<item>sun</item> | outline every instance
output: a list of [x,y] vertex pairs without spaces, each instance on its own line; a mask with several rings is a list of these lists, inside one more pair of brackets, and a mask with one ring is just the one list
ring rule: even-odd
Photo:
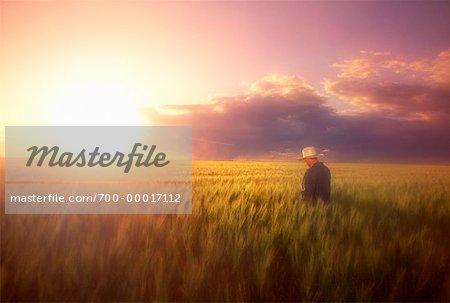
[[55,94],[48,110],[48,120],[51,125],[60,126],[134,126],[144,125],[144,121],[139,113],[135,98],[132,91],[117,83],[100,81],[86,81],[67,84],[62,86]]

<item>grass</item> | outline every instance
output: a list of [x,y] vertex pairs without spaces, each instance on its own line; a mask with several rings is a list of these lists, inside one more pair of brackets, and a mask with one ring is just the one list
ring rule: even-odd
[[[450,165],[332,164],[332,204],[312,206],[297,200],[301,178],[305,168],[303,163],[257,162],[222,162],[195,162],[193,180],[193,215],[5,215],[1,214],[1,300],[7,301],[270,301],[450,301],[450,243],[448,235],[450,228]],[[0,195],[4,204],[4,186]]]

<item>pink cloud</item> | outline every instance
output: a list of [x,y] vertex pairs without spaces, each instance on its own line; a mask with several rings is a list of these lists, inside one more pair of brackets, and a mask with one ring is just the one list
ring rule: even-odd
[[[326,94],[319,93],[304,79],[298,76],[272,75],[255,82],[247,83],[247,91],[241,94],[218,96],[210,99],[208,103],[185,105],[175,105],[149,109],[148,113],[155,124],[170,125],[191,125],[193,129],[193,143],[194,157],[201,159],[294,159],[301,147],[311,145],[330,150],[329,155],[332,160],[353,161],[398,161],[450,161],[450,140],[446,140],[450,119],[450,90],[443,80],[447,72],[441,69],[446,64],[447,54],[443,53],[434,58],[409,62],[399,58],[393,59],[390,53],[365,52],[371,60],[364,62],[348,60],[343,64],[334,65],[342,71],[336,79],[324,81]],[[352,104],[359,109],[351,114],[339,112],[328,104],[329,95]],[[424,81],[416,81],[418,77],[409,77],[407,70],[414,70]],[[417,62],[434,62],[426,68]],[[392,74],[402,76],[392,81]],[[358,76],[358,68],[363,71],[363,76]]]
[[328,93],[338,97],[339,99],[347,101],[356,106],[359,112],[377,112],[391,118],[404,119],[415,119],[422,120],[437,119],[446,115],[450,114],[450,108],[449,104],[450,96],[450,90],[445,88],[416,84],[384,82],[376,82],[347,79],[335,81],[325,83],[325,87]]
[[324,81],[324,87],[327,93],[355,106],[357,112],[377,112],[391,118],[404,119],[421,119],[425,120],[446,118],[450,111],[449,103],[450,97],[450,51],[444,51],[433,58],[408,61],[399,57],[395,57],[389,53],[378,54],[373,52],[365,53],[366,59],[347,60],[342,63],[332,65],[340,70],[337,79]]
[[432,58],[424,58],[412,60],[408,60],[400,56],[396,56],[389,52],[361,51],[358,57],[346,60],[342,62],[331,65],[339,70],[337,77],[343,79],[371,79],[373,80],[388,79],[395,82],[402,81],[424,81],[431,85],[443,85],[445,86],[450,84],[450,49],[441,52]]

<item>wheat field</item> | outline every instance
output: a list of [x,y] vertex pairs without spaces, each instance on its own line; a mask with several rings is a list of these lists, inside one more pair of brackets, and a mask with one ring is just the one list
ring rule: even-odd
[[450,301],[450,165],[380,164],[328,164],[332,172],[332,203],[328,205],[310,205],[298,200],[301,178],[306,168],[302,162],[253,162],[201,161],[193,163],[193,215],[4,215],[4,181],[1,188],[1,301],[8,301],[296,301]]

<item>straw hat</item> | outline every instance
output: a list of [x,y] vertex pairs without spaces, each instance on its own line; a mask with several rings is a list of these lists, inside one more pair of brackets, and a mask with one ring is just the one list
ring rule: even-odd
[[317,158],[318,156],[322,156],[323,154],[318,154],[314,146],[310,146],[302,149],[302,156],[297,159],[302,160],[303,160],[307,158]]

